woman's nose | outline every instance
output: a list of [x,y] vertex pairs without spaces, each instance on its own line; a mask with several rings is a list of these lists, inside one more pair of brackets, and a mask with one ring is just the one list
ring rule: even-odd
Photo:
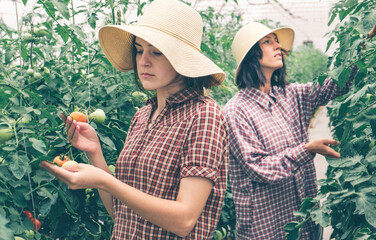
[[150,65],[150,59],[147,53],[143,52],[140,57],[139,62],[139,64],[147,66],[148,65]]
[[278,42],[275,43],[275,48],[277,49],[281,49],[281,44]]

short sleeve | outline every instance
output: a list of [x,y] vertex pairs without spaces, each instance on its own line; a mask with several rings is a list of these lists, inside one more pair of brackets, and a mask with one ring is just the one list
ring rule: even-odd
[[227,164],[228,152],[228,129],[221,109],[216,104],[209,102],[205,102],[199,109],[193,120],[188,136],[183,148],[183,153],[181,164],[181,178],[195,176],[207,178],[211,180],[215,183],[217,181],[219,168],[223,167],[223,164]]

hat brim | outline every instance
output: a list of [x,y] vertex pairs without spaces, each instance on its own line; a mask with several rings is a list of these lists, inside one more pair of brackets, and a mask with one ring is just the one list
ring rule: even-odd
[[[241,58],[241,59],[238,64],[238,66],[236,70],[235,78],[235,80],[237,76],[242,64],[245,57],[254,45],[258,43],[261,39],[271,33],[275,33],[277,35],[279,43],[280,43],[282,47],[286,52],[290,52],[292,48],[294,39],[295,38],[295,34],[293,29],[286,27],[281,27],[262,34],[254,43],[253,45],[249,46],[248,50],[245,53]],[[285,59],[288,56],[284,54]]]
[[120,71],[125,72],[133,69],[132,50],[133,52],[133,37],[136,36],[146,41],[163,53],[177,73],[192,78],[207,76],[212,76],[215,81],[210,85],[214,86],[223,82],[225,75],[221,69],[208,58],[196,49],[185,42],[175,37],[154,28],[146,26],[127,26],[111,25],[102,27],[99,31],[99,41],[103,51],[112,65]]

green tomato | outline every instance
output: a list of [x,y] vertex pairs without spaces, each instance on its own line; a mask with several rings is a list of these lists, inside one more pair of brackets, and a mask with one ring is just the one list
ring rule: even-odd
[[66,162],[61,166],[64,168],[66,168],[72,166],[77,166],[78,164],[76,161],[72,160]]
[[132,96],[141,101],[145,102],[147,99],[147,95],[145,93],[138,91],[136,91],[132,93]]
[[23,33],[21,36],[21,37],[24,41],[28,42],[32,41],[33,37],[32,38],[32,34],[28,33]]
[[94,122],[98,124],[102,124],[105,120],[105,114],[103,110],[101,109],[96,109],[94,112],[89,115],[89,120],[93,120]]
[[21,122],[25,124],[28,124],[29,123],[31,119],[30,115],[26,115],[28,114],[24,115],[21,119]]
[[43,74],[50,74],[50,70],[46,67],[43,67],[42,70]]
[[114,174],[115,170],[115,166],[114,165],[110,165],[108,166],[110,171],[111,171],[112,174]]
[[49,34],[47,29],[46,27],[42,25],[42,26],[39,27],[37,31],[36,35],[41,37],[43,36],[47,36]]
[[27,69],[26,73],[28,74],[26,75],[33,76],[35,71],[33,69],[29,68],[30,69]]
[[38,72],[34,72],[34,73],[33,77],[37,80],[42,78],[42,75]]
[[215,232],[216,236],[215,240],[222,240],[223,236],[221,231],[217,230]]
[[90,194],[94,191],[90,188],[86,188],[88,189],[85,189],[85,193],[88,194]]
[[0,144],[2,144],[7,141],[13,136],[12,132],[12,128],[8,127],[10,128],[6,128],[0,129]]
[[227,232],[225,228],[223,226],[222,229],[223,236],[224,238],[227,234]]
[[369,148],[372,149],[375,145],[375,141],[373,141],[369,143]]

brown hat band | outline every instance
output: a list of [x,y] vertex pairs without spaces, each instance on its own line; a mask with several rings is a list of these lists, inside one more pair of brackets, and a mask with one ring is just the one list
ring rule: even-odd
[[195,49],[199,52],[202,50],[193,43],[187,39],[181,36],[174,33],[175,32],[170,31],[167,29],[155,26],[150,24],[146,24],[142,23],[143,24],[138,24],[138,26],[143,26],[152,28],[165,33],[178,39],[186,43]]

